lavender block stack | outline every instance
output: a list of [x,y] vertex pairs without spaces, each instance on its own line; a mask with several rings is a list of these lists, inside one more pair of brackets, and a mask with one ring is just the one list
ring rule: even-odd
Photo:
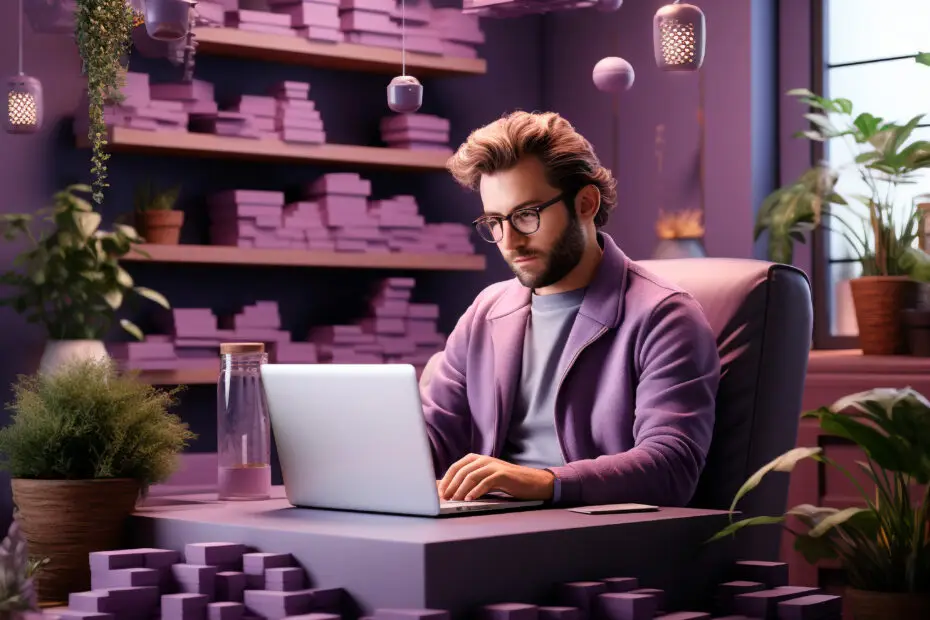
[[225,26],[251,32],[284,36],[298,36],[297,32],[292,27],[292,21],[290,15],[257,10],[239,9],[225,11]]
[[[122,90],[123,101],[107,103],[104,108],[104,121],[109,126],[151,131],[184,132],[188,131],[190,108],[184,101],[171,97],[171,87],[179,85],[163,84],[150,84],[148,73],[128,72],[125,75],[125,85]],[[74,129],[76,135],[86,135],[89,127],[88,107],[86,97],[75,112]],[[203,83],[196,82],[197,85],[188,85],[188,90],[199,88],[204,89]]]
[[406,7],[402,7],[400,2],[397,2],[391,14],[391,18],[399,27],[403,21],[406,25],[406,50],[414,52],[432,55],[443,55],[445,47],[442,35],[433,24],[433,9],[428,1],[417,4],[408,1]]
[[433,8],[431,14],[431,25],[439,35],[441,42],[443,55],[452,57],[477,58],[479,54],[475,46],[485,44],[485,36],[480,26],[478,15],[466,14],[455,8]]
[[400,48],[402,39],[400,25],[391,18],[396,6],[394,0],[339,0],[339,15],[340,29],[344,34],[345,42],[378,47]]
[[268,5],[272,12],[287,16],[290,20],[290,26],[297,35],[313,41],[335,43],[344,42],[344,35],[340,29],[339,8],[339,0],[268,0]]
[[282,234],[285,197],[283,192],[251,190],[228,190],[209,196],[207,200],[210,219],[210,241],[216,245],[233,245],[246,248],[289,249],[305,249],[306,245],[304,240],[298,236],[290,238]]
[[450,120],[434,115],[414,113],[412,114],[398,114],[382,118],[380,124],[381,139],[391,148],[438,151],[451,153],[450,142]]

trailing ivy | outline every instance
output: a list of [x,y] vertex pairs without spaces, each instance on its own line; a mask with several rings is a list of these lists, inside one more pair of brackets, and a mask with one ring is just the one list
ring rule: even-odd
[[93,200],[100,205],[103,200],[103,189],[108,186],[106,179],[108,154],[104,151],[107,144],[107,128],[105,123],[104,106],[107,102],[119,103],[124,100],[121,90],[125,82],[123,59],[129,53],[133,26],[136,16],[135,12],[126,0],[77,0],[75,35],[87,80],[89,107],[89,123],[88,138],[92,145]]

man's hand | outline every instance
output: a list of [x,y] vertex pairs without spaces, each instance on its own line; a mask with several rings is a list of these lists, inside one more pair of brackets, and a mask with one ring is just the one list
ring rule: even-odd
[[440,497],[445,500],[471,500],[493,491],[502,491],[517,499],[530,500],[549,500],[553,497],[554,476],[551,472],[512,464],[495,458],[470,453],[452,465],[437,485]]

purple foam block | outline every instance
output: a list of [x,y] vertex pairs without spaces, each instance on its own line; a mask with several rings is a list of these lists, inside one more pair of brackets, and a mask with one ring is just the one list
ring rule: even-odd
[[602,582],[568,582],[557,586],[555,595],[558,603],[562,605],[579,608],[582,618],[594,617],[597,607],[597,597],[607,592],[607,586]]
[[542,606],[538,608],[538,616],[539,620],[581,620],[581,613],[579,609],[575,607],[553,606]]
[[606,586],[608,592],[613,592],[617,593],[628,592],[639,588],[639,583],[637,578],[633,577],[617,577],[615,578],[607,578],[600,580],[607,585]]
[[842,617],[842,597],[833,595],[821,594],[819,595],[812,595],[791,599],[777,603],[778,620],[834,620]]
[[271,568],[266,570],[264,574],[265,578],[265,588],[269,590],[282,591],[293,591],[302,589],[304,586],[304,570],[299,567],[285,567],[283,568]]
[[204,565],[182,564],[174,564],[171,569],[175,580],[181,593],[201,594],[213,599],[215,595],[217,567]]
[[406,609],[380,608],[375,610],[372,617],[376,620],[450,620],[450,615],[448,611],[436,609]]
[[[65,609],[67,610],[56,611],[51,614],[40,616],[46,618],[62,620],[115,620],[115,615],[108,613],[88,612]],[[22,620],[26,620],[25,616]]]
[[186,620],[198,618],[203,619],[209,600],[204,594],[182,593],[180,594],[172,594],[162,595],[161,600],[161,616],[162,620]]
[[73,610],[87,612],[108,613],[115,611],[112,607],[112,602],[107,591],[101,590],[94,590],[82,592],[73,592],[69,594],[68,607]]
[[103,551],[93,552],[89,554],[90,567],[92,572],[131,568],[144,568],[145,553],[134,549],[128,550]]
[[538,620],[538,607],[534,605],[519,603],[502,603],[484,606],[481,611],[481,616],[486,620]]
[[242,602],[243,598],[243,593],[246,586],[246,576],[243,572],[226,571],[216,573],[216,581],[215,598],[220,601]]
[[760,582],[750,581],[731,581],[719,585],[716,594],[716,609],[718,613],[727,613],[732,611],[733,601],[737,595],[765,590],[766,586]]
[[283,568],[293,566],[294,562],[291,554],[265,553],[257,552],[255,553],[247,553],[242,556],[243,564],[243,571],[246,575],[247,587],[251,589],[263,589],[265,586],[265,571],[271,568]]
[[710,614],[702,612],[696,612],[682,611],[663,615],[661,616],[656,616],[656,620],[710,620]]
[[733,610],[737,613],[766,620],[777,620],[778,603],[791,599],[819,593],[819,589],[814,587],[792,586],[784,586],[772,589],[764,590],[737,595],[733,602]]
[[788,567],[787,563],[781,562],[759,561],[740,561],[735,564],[734,571],[736,578],[740,580],[760,582],[764,584],[769,588],[774,588],[788,585]]
[[240,620],[244,614],[245,609],[242,603],[236,602],[214,602],[207,605],[207,620]]
[[310,611],[315,612],[341,614],[343,610],[343,605],[345,597],[345,592],[343,588],[313,588],[303,591],[310,595]]
[[631,590],[630,593],[643,594],[655,597],[658,610],[663,610],[665,607],[665,593],[662,589],[648,588],[636,588],[638,589]]
[[143,586],[158,586],[161,580],[161,574],[158,569],[144,568],[129,568],[102,572],[98,571],[93,572],[91,578],[91,589],[96,590],[101,590],[112,588]]
[[240,543],[218,542],[207,542],[203,543],[190,543],[185,546],[185,564],[192,565],[221,566],[226,567],[239,564],[243,555],[246,551],[246,547]]
[[304,614],[313,611],[311,607],[311,595],[306,591],[286,592],[262,590],[246,590],[244,594],[244,604],[247,610],[260,616],[280,618],[298,614]]
[[606,593],[598,596],[598,604],[597,617],[606,620],[651,620],[657,612],[657,599],[653,596],[646,594],[637,594],[629,592],[626,593]]
[[289,616],[286,620],[341,620],[341,616],[336,614],[332,614],[315,612],[293,616]]

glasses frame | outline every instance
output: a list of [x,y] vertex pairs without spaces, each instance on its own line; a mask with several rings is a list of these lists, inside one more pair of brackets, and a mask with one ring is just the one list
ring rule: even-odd
[[[537,233],[541,225],[541,211],[562,201],[568,196],[564,192],[541,204],[519,208],[506,215],[483,215],[472,222],[476,229],[481,224],[493,220],[499,221],[501,226],[501,238],[496,240],[491,240],[487,239],[479,232],[479,236],[488,243],[500,243],[503,239],[503,222],[505,221],[518,233],[522,235],[531,235]],[[514,224],[512,218],[518,214],[527,212],[534,211],[537,217],[537,224],[536,229],[530,232],[524,232],[518,229]]]

